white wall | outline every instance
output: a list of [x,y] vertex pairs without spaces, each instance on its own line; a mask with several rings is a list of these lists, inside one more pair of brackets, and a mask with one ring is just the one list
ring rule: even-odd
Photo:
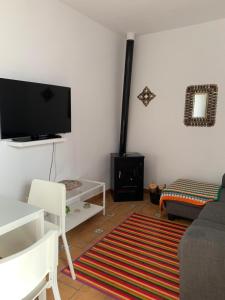
[[[57,180],[81,176],[109,182],[109,153],[115,151],[118,145],[118,136],[121,100],[122,74],[124,42],[122,37],[106,29],[88,18],[81,15],[68,6],[57,0],[0,0],[0,77],[70,86],[72,90],[72,133],[67,135],[68,142],[57,145]],[[14,200],[23,199],[28,190],[31,179],[36,178],[47,179],[50,165],[52,146],[48,145],[24,149],[14,149],[1,142],[0,147],[0,197]]]
[[[190,178],[219,183],[222,175],[225,171],[225,68],[225,19],[214,22],[158,33],[140,36],[136,39],[135,49],[132,92],[130,110],[128,144],[128,151],[138,151],[146,155],[145,176],[145,184],[154,181],[161,183],[169,183],[178,178]],[[218,84],[219,90],[216,123],[213,128],[193,127],[186,127],[183,122],[184,116],[185,94],[186,86],[194,84],[207,84],[210,83]],[[136,97],[146,85],[157,95],[152,101],[147,108]]]

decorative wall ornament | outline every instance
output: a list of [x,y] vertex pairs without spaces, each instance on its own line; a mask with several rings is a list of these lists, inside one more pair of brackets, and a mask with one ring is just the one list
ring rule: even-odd
[[184,113],[184,124],[187,126],[198,126],[203,127],[208,126],[206,127],[214,126],[216,113],[217,97],[218,89],[217,85],[213,84],[206,85],[196,85],[188,86],[186,90],[185,115]]
[[157,96],[152,92],[151,92],[149,88],[146,86],[140,94],[138,95],[138,99],[142,101],[145,106],[147,106],[151,100],[155,98]]

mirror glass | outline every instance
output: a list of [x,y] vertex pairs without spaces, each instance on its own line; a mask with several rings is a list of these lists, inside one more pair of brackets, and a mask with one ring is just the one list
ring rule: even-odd
[[215,122],[218,88],[216,84],[209,84],[205,85],[192,85],[187,87],[186,92],[185,110],[184,117],[184,124],[187,126],[214,126]]
[[204,118],[206,117],[207,103],[208,94],[206,93],[197,93],[194,95],[193,108],[193,113],[192,117],[195,118]]

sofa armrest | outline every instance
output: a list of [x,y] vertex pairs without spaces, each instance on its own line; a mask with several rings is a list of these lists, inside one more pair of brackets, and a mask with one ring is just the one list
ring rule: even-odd
[[206,220],[196,220],[187,230],[181,240],[179,247],[180,271],[180,300],[198,300],[202,299],[207,300],[219,300],[224,299],[225,291],[225,286],[224,282],[225,274],[225,226],[220,224],[215,224]]
[[[220,224],[225,225],[225,199],[223,199],[223,201],[216,202],[212,202],[208,203],[200,213],[199,215],[199,219],[203,219],[209,221]],[[223,196],[224,198],[224,193],[225,189],[223,189]]]
[[223,174],[222,180],[222,184],[221,182],[222,187],[224,187],[225,189],[225,174]]

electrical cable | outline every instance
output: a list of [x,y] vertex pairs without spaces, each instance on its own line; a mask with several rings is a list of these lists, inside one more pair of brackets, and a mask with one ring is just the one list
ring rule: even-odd
[[56,153],[57,147],[56,146],[58,145],[55,145],[54,158],[54,168],[55,172],[54,181],[56,181],[57,175],[57,170],[56,157]]
[[52,152],[51,161],[49,173],[49,181],[51,181],[51,176],[53,164],[54,159],[55,147],[55,143],[53,143]]

